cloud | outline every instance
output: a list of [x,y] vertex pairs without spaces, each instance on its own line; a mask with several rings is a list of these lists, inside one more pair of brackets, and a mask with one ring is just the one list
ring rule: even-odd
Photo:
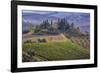
[[40,14],[42,15],[43,13],[43,15],[48,14],[52,14],[57,12],[44,11],[38,11],[26,10],[22,10],[22,13],[25,14],[29,13]]

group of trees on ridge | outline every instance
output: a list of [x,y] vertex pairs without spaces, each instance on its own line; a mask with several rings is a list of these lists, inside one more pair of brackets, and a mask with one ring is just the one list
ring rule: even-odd
[[41,25],[34,25],[30,24],[29,31],[32,31],[34,33],[39,33],[43,34],[41,33],[54,34],[63,33],[69,30],[70,29],[76,29],[80,30],[78,26],[77,29],[74,25],[74,23],[69,23],[66,18],[61,18],[63,19],[57,19],[59,20],[57,22],[52,21],[54,20],[49,21],[51,20],[47,20],[41,21],[43,22],[39,24]]

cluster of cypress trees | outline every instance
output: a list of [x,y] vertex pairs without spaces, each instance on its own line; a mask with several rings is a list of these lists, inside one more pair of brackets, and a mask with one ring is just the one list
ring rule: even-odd
[[[51,21],[47,20],[43,21],[39,26],[41,30],[43,29],[47,29],[47,30],[52,32],[52,33],[56,31],[57,32],[64,32],[71,28],[74,28],[74,23],[70,24],[67,20],[66,18],[61,18],[63,19],[58,19],[58,20],[55,24],[52,19]],[[54,26],[56,23],[56,29]]]

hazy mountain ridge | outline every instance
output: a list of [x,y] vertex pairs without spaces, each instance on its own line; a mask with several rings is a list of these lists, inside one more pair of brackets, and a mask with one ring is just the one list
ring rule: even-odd
[[[66,18],[70,24],[71,23],[73,22],[75,25],[80,27],[85,26],[89,26],[90,22],[90,18],[89,20],[90,16],[88,13],[81,13],[83,14],[79,13],[72,13],[66,12],[68,13],[63,12],[59,13],[61,12],[52,12],[50,13],[43,14],[35,13],[23,13],[22,16],[23,22],[22,20],[23,24],[23,28],[24,30],[24,26],[26,28],[25,26],[28,26],[30,24],[34,25],[38,25],[43,21],[48,19],[49,21],[53,20],[53,22],[57,22],[58,20],[58,19],[62,18]],[[83,28],[82,30],[84,30]],[[86,31],[86,28],[85,29]],[[89,30],[88,31],[89,33]]]

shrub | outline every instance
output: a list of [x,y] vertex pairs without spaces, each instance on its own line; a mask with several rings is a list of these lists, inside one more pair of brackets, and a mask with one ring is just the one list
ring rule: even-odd
[[46,42],[46,39],[44,38],[42,39],[38,39],[38,42],[43,43],[41,42]]

